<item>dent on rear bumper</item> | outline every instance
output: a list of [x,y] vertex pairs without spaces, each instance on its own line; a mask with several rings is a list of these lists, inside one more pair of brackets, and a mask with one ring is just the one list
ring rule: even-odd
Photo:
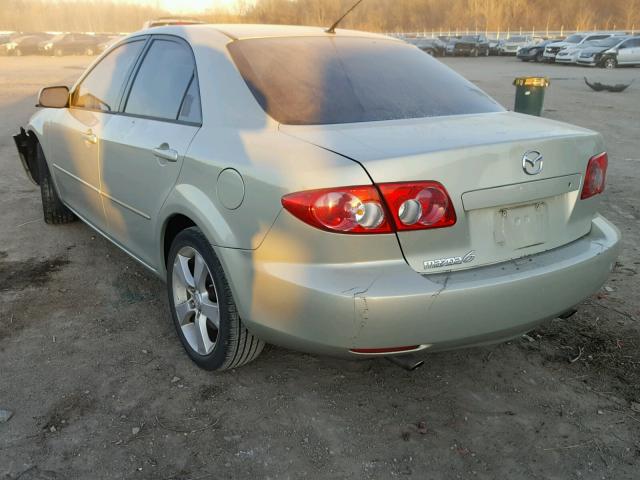
[[249,328],[268,342],[308,352],[345,355],[353,348],[380,348],[410,345],[428,345],[432,351],[501,340],[527,331],[543,320],[556,317],[598,290],[608,277],[619,251],[619,231],[603,217],[597,216],[588,235],[563,247],[510,262],[449,273],[422,275],[413,271],[403,259],[351,264],[313,265],[279,262],[261,262],[238,251],[232,252],[236,261],[244,261],[250,278],[261,278],[261,287],[238,293],[239,283],[234,288],[240,312]]

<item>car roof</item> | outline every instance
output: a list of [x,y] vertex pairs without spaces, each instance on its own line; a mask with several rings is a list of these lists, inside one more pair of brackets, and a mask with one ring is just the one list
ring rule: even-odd
[[138,32],[136,34],[146,33],[161,34],[159,33],[172,34],[188,33],[194,31],[202,32],[208,30],[221,33],[234,40],[241,40],[253,38],[291,37],[310,36],[351,36],[386,39],[386,40],[403,41],[385,35],[346,29],[336,29],[336,34],[328,34],[325,27],[278,25],[250,24],[201,24],[199,25],[188,25],[155,27]]

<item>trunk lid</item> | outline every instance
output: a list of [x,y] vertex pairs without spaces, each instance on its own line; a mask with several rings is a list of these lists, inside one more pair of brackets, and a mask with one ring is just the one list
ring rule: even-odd
[[[407,261],[417,272],[428,273],[458,270],[512,260],[558,247],[589,233],[596,204],[593,200],[580,201],[582,180],[589,158],[603,151],[601,136],[592,131],[558,122],[511,112],[355,124],[320,126],[280,126],[282,132],[353,159],[362,165],[375,183],[407,181],[434,180],[444,184],[456,209],[457,223],[449,228],[403,232],[396,234]],[[534,176],[524,172],[523,156],[528,152],[539,152],[543,157],[543,170]]]

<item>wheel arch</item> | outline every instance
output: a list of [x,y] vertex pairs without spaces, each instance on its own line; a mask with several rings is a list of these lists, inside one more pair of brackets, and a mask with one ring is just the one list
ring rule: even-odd
[[176,236],[182,231],[191,227],[197,227],[197,225],[189,216],[179,213],[177,213],[172,215],[165,220],[162,232],[162,251],[163,265],[166,270],[167,266],[167,261],[171,245]]
[[177,184],[169,195],[162,208],[160,215],[158,238],[160,239],[159,246],[159,265],[166,269],[167,255],[170,247],[170,243],[180,230],[176,231],[176,229],[196,226],[202,231],[214,247],[234,247],[234,238],[232,230],[212,200],[209,195],[192,185],[184,184]]

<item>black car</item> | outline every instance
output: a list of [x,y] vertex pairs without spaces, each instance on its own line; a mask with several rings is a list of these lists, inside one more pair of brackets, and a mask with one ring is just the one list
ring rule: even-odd
[[520,48],[517,52],[517,58],[521,59],[524,62],[532,61],[539,62],[544,62],[544,51],[546,46],[551,43],[558,40],[545,40],[538,43],[531,43],[524,46]]
[[468,35],[452,38],[447,44],[446,51],[446,55],[457,56],[480,56],[478,55],[488,56],[490,51],[490,47],[488,39],[483,35]]
[[445,54],[446,45],[443,41],[438,38],[416,38],[411,42],[424,52],[429,54],[433,56],[444,56]]
[[43,38],[35,35],[19,35],[10,38],[8,42],[0,45],[0,49],[3,54],[8,55],[20,56],[27,55],[36,54],[40,51],[38,47]]
[[42,53],[60,56],[73,54],[96,55],[99,51],[99,45],[102,40],[94,35],[75,33],[59,34],[47,41],[41,42],[40,46]]

